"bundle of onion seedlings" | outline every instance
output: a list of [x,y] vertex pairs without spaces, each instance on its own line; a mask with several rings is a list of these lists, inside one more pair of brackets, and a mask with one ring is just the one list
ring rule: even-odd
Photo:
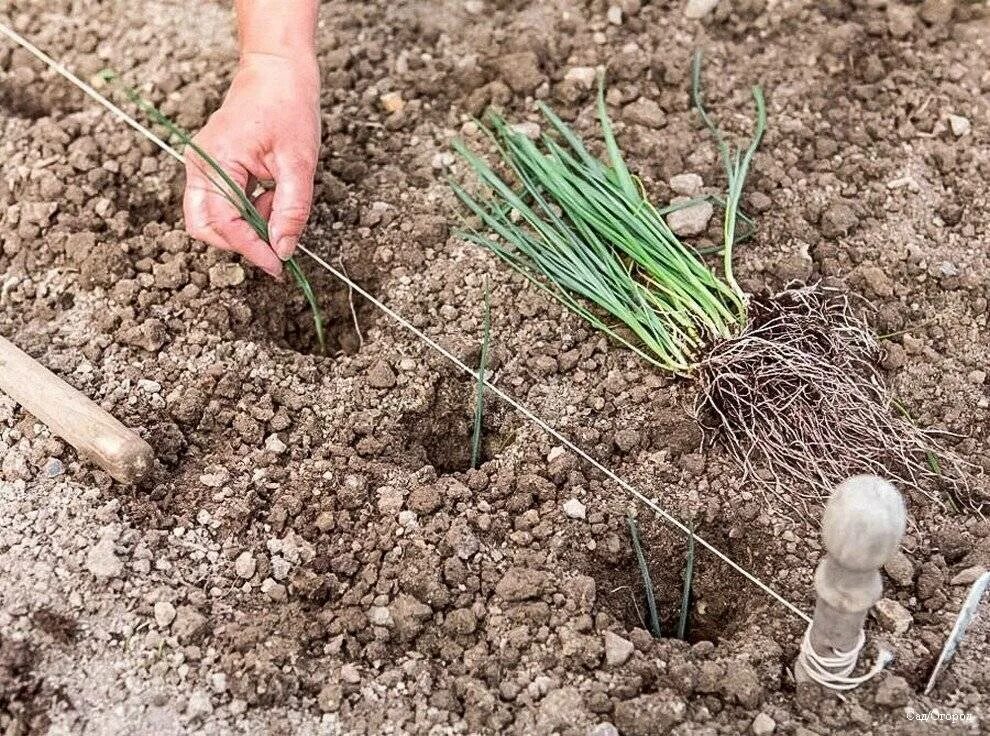
[[[752,88],[757,113],[754,133],[744,149],[733,151],[705,109],[700,88],[700,55],[695,56],[692,76],[694,105],[715,139],[727,178],[720,265],[714,266],[672,232],[661,211],[651,203],[623,160],[606,108],[601,78],[596,103],[608,163],[595,158],[576,134],[545,104],[538,105],[550,128],[534,142],[495,114],[484,128],[500,160],[505,177],[459,141],[454,148],[480,181],[477,195],[452,180],[451,187],[472,216],[460,236],[487,249],[575,313],[662,370],[698,380],[700,393],[695,410],[704,428],[716,431],[747,474],[768,489],[780,490],[790,480],[786,501],[803,509],[805,500],[824,498],[834,485],[853,473],[869,472],[887,476],[940,502],[932,488],[941,482],[952,497],[966,487],[959,460],[904,416],[892,412],[893,400],[874,366],[881,351],[874,336],[841,292],[820,285],[796,286],[776,294],[746,295],[733,277],[733,255],[743,183],[766,126],[765,102],[760,87]],[[933,459],[947,459],[951,475]]]

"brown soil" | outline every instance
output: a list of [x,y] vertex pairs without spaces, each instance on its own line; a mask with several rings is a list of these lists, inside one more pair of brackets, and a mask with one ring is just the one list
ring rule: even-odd
[[[184,236],[178,203],[182,182],[174,164],[22,52],[1,43],[0,59],[0,331],[146,436],[159,458],[154,479],[140,490],[117,486],[2,396],[0,411],[0,732],[19,733],[317,733],[732,734],[748,732],[760,712],[783,734],[916,732],[907,714],[940,711],[990,717],[986,615],[931,698],[919,694],[968,586],[953,580],[965,570],[990,566],[990,527],[977,516],[911,497],[904,551],[885,572],[885,594],[910,614],[911,627],[899,634],[870,619],[870,639],[885,641],[898,655],[889,672],[842,700],[794,686],[790,673],[803,622],[701,549],[697,554],[693,620],[688,643],[669,638],[677,619],[685,541],[606,479],[493,398],[487,403],[483,465],[469,468],[473,382],[356,295],[357,335],[346,288],[303,259],[328,312],[332,356],[314,356],[312,326],[300,295],[245,266],[243,284],[218,287],[216,274],[233,260]],[[681,2],[621,0],[622,23],[609,23],[605,1],[325,1],[321,31],[324,145],[312,224],[305,242],[470,365],[478,361],[485,277],[492,286],[493,380],[581,446],[806,611],[813,605],[812,574],[822,552],[814,525],[791,507],[800,487],[765,493],[746,484],[717,441],[706,443],[689,415],[696,388],[665,376],[606,340],[451,231],[459,210],[443,179],[466,174],[447,154],[458,134],[480,145],[471,118],[492,104],[511,120],[539,122],[533,100],[544,99],[592,140],[597,135],[591,92],[564,79],[571,67],[608,65],[610,108],[631,166],[657,202],[668,202],[672,175],[697,172],[712,193],[724,184],[715,150],[690,105],[687,83],[691,52],[705,49],[707,97],[721,123],[741,136],[750,117],[748,86],[759,81],[767,91],[771,126],[755,163],[746,201],[760,229],[737,253],[737,271],[749,293],[818,278],[863,298],[885,349],[884,376],[920,426],[949,431],[949,442],[972,467],[973,492],[988,498],[990,233],[986,218],[990,172],[990,16],[978,2],[724,0],[702,21],[687,19]],[[2,11],[16,28],[83,76],[114,66],[188,127],[197,128],[221,99],[234,59],[229,10],[215,3],[11,0]],[[643,629],[641,587],[626,529],[627,512],[638,514],[667,637],[654,641]],[[120,572],[97,578],[92,550],[108,538]],[[606,660],[607,631],[634,645],[622,663]],[[395,90],[407,101],[403,111],[386,115],[378,98]],[[584,520],[566,517],[562,504],[575,497],[588,507]],[[948,116],[965,116],[971,130],[957,137]],[[699,247],[719,238],[714,219]]]

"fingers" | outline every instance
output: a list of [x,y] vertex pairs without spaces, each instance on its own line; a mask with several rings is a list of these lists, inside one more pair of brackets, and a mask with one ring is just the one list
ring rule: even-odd
[[[186,164],[187,180],[183,203],[187,230],[191,236],[217,248],[234,251],[239,253],[274,277],[281,278],[282,264],[269,245],[263,241],[225,196],[212,179],[217,179],[210,167],[195,155],[187,156]],[[245,169],[235,164],[218,160],[230,177],[242,188],[248,184],[249,175]]]
[[285,156],[275,158],[276,187],[271,200],[271,215],[269,221],[269,229],[272,245],[279,258],[286,260],[291,256],[297,245],[304,229],[310,213],[313,195],[315,162],[301,156]]

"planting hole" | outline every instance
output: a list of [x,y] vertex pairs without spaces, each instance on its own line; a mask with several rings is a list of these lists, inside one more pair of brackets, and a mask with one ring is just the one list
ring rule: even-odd
[[[252,315],[249,323],[240,328],[243,337],[268,343],[303,354],[320,354],[311,309],[287,273],[283,284],[279,284],[267,279],[247,292],[246,301]],[[327,355],[358,353],[363,335],[374,324],[377,313],[372,305],[306,256],[299,256],[299,262],[306,274],[319,301],[324,322]],[[372,293],[376,292],[377,284],[372,267],[347,260],[348,275],[364,289]]]
[[[431,406],[425,412],[407,415],[403,420],[407,441],[405,450],[413,454],[419,462],[431,464],[439,474],[465,472],[471,468],[472,438],[474,425],[475,385],[473,379],[449,376],[438,380]],[[480,463],[493,459],[512,442],[513,433],[504,431],[507,408],[491,396],[486,395],[483,412]]]
[[[685,637],[688,642],[729,640],[765,611],[767,604],[759,592],[746,585],[736,572],[696,544],[689,620]],[[606,561],[577,547],[573,549],[575,567],[596,580],[598,606],[627,627],[649,629],[643,582],[623,520],[621,539],[622,549],[616,562]],[[677,629],[683,588],[682,573],[686,562],[687,539],[644,513],[638,520],[640,540],[652,580],[662,638],[675,638]],[[735,557],[739,543],[732,544],[711,526],[697,527],[698,534]]]

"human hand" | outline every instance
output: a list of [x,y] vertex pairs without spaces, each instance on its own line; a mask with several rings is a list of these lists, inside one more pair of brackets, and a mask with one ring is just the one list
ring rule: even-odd
[[250,197],[260,181],[275,181],[274,189],[264,191],[253,202],[269,225],[270,246],[262,240],[211,180],[214,175],[203,161],[189,149],[186,159],[186,185],[183,205],[187,231],[191,236],[219,248],[239,253],[274,277],[281,278],[282,261],[290,257],[307,222],[312,202],[314,176],[320,147],[319,74],[315,58],[295,59],[268,53],[244,53],[225,100],[193,140],[210,155]]

